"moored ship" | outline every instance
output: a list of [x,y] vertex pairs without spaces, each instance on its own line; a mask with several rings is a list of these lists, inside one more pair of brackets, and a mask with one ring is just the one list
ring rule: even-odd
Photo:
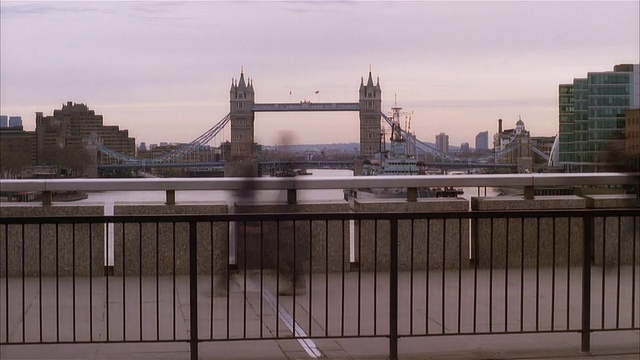
[[[381,145],[382,151],[376,155],[372,161],[366,160],[363,166],[362,176],[398,176],[405,175],[428,176],[425,164],[417,159],[414,154],[409,153],[408,140],[403,136],[400,130],[399,120],[401,108],[393,107],[393,123],[391,131],[390,144],[389,150],[384,149],[385,143],[384,136],[381,136]],[[344,197],[347,201],[351,198],[402,198],[407,196],[407,188],[362,188],[360,189],[344,189]],[[456,197],[464,193],[462,189],[454,189],[453,187],[437,188],[417,188],[417,198]]]

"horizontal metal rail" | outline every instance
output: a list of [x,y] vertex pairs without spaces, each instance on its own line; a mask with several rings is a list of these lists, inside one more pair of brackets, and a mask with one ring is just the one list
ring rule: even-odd
[[[255,190],[281,190],[294,189],[305,190],[316,189],[401,188],[441,187],[445,186],[460,187],[539,186],[625,185],[638,185],[638,173],[581,173],[579,174],[541,174],[455,175],[420,176],[375,176],[329,177],[261,178],[250,178]],[[243,188],[246,178],[230,178],[161,178],[129,179],[58,179],[0,180],[0,190],[5,191],[144,191],[173,190],[177,191],[200,190],[239,190]]]

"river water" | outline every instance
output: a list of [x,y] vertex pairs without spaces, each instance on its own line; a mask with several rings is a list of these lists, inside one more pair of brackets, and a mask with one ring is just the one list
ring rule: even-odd
[[[113,215],[114,204],[118,202],[125,202],[129,203],[142,202],[164,203],[166,199],[166,193],[162,191],[110,191],[108,192],[89,193],[88,198],[73,203],[88,204],[104,203],[105,215]],[[228,191],[176,191],[176,203],[213,202],[225,202],[229,203],[233,201],[233,193]],[[328,189],[326,190],[300,190],[297,195],[299,201],[318,201],[323,202],[335,200],[344,200],[343,189]],[[257,191],[255,201],[260,202],[286,202],[286,191]],[[463,189],[464,193],[461,197],[469,200],[476,196],[485,196],[490,197],[499,195],[496,188],[480,188],[468,187]],[[114,254],[113,250],[114,224],[109,224],[105,230],[105,250],[108,254],[109,265],[113,265]],[[320,169],[313,169],[310,176],[337,177],[352,176],[354,171],[348,170]],[[230,245],[230,263],[235,263],[235,245],[232,241]],[[350,239],[354,238],[353,222],[351,222],[350,230]],[[351,241],[351,261],[354,261],[353,241]]]
[[[75,203],[104,203],[112,206],[113,203],[122,201],[131,202],[165,202],[166,195],[164,191],[109,191],[111,192],[89,193],[88,198]],[[224,191],[176,191],[176,203],[193,202],[218,202],[231,201],[233,198],[233,193]],[[341,200],[344,198],[342,189],[329,189],[327,190],[302,190],[298,192],[298,200],[305,201],[320,201]],[[283,202],[286,201],[286,194],[282,191],[259,191],[256,195],[256,201],[261,202],[279,201]],[[463,198],[469,199],[476,196],[497,196],[499,192],[494,188],[482,188],[468,187],[463,189],[464,191]],[[313,169],[310,176],[337,177],[352,176],[353,172],[349,170],[319,169]]]

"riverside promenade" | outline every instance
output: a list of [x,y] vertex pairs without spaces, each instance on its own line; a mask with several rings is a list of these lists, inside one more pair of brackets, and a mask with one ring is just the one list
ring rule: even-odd
[[[398,327],[400,336],[429,333],[419,337],[401,337],[399,341],[399,359],[637,359],[640,354],[640,331],[593,332],[591,336],[591,352],[580,352],[580,333],[551,333],[437,336],[442,332],[449,334],[472,332],[502,331],[562,328],[580,329],[580,304],[567,303],[565,289],[580,294],[580,268],[572,268],[567,275],[556,274],[554,298],[552,294],[551,271],[541,271],[537,295],[534,269],[524,269],[521,284],[519,270],[509,269],[513,275],[505,288],[505,270],[494,270],[491,280],[488,271],[480,272],[475,279],[471,270],[461,272],[461,288],[457,286],[458,271],[431,271],[429,277],[429,301],[426,297],[427,276],[425,271],[400,272],[398,279]],[[199,343],[199,359],[383,359],[388,357],[388,340],[384,338],[323,338],[370,334],[388,335],[389,317],[389,275],[377,273],[374,290],[374,273],[347,273],[343,284],[341,274],[316,274],[309,278],[307,294],[295,296],[295,315],[292,296],[276,296],[276,280],[274,275],[262,276],[262,290],[259,275],[249,272],[230,275],[230,296],[212,297],[211,279],[205,276],[198,277],[199,339],[215,339]],[[23,310],[21,279],[9,278],[9,338],[13,341],[37,341],[41,335],[44,341],[72,341],[75,333],[75,341],[105,341],[108,320],[110,341],[128,340],[146,339],[185,340],[177,343],[126,343],[15,345],[0,345],[2,360],[19,359],[189,359],[189,279],[185,275],[176,278],[174,298],[171,277],[159,277],[156,303],[156,277],[125,277],[126,287],[122,287],[122,277],[109,278],[109,316],[107,312],[106,278],[93,277],[91,285],[86,278],[75,278],[75,292],[70,278],[58,278],[58,296],[62,306],[56,307],[56,278],[43,278],[41,286],[36,278],[26,279]],[[617,307],[625,309],[634,306],[635,323],[640,322],[640,294],[636,293],[633,301],[630,289],[621,289],[619,304],[608,297],[602,302],[602,287],[592,286],[592,328],[599,329],[604,312],[605,325],[619,322],[623,325],[632,322],[631,312],[621,312],[616,319]],[[605,276],[605,292],[616,291],[617,271],[592,267],[593,283],[600,284]],[[270,336],[293,337],[294,322],[297,336],[320,336],[316,339],[268,340]],[[620,283],[629,284],[634,267],[621,267]],[[456,306],[443,306],[441,291],[444,287],[444,304],[457,302],[461,293],[461,321]],[[5,307],[7,283],[1,279],[2,307]],[[493,281],[492,306],[489,310],[489,280]],[[470,316],[475,297],[477,311],[475,322]],[[5,319],[2,319],[0,338],[6,338]],[[225,340],[262,336],[265,340]],[[540,311],[538,320],[533,314],[537,298]],[[74,315],[70,304],[74,301],[70,294],[76,294]],[[40,313],[44,332],[39,333]],[[137,287],[142,284],[142,303]],[[551,298],[555,302],[552,321]],[[522,299],[519,292],[521,285],[525,289]],[[89,293],[92,305],[90,326]],[[479,286],[474,297],[474,282]]]
[[[259,181],[260,189],[286,191],[286,203],[261,204],[183,203],[176,200],[176,190],[238,190],[238,179],[123,181],[98,180],[1,182],[14,191],[54,191],[71,189],[165,190],[166,202],[66,205],[49,203],[0,206],[0,355],[1,359],[251,359],[366,358],[543,359],[566,358],[637,359],[640,354],[640,226],[637,195],[534,196],[536,186],[629,184],[630,176],[618,174],[542,176],[402,177],[395,179],[315,179],[292,182]],[[386,201],[359,200],[311,203],[297,200],[296,192],[307,189],[333,189],[384,186],[406,187],[443,186],[444,182],[455,185],[524,185],[525,196],[463,199],[393,199]],[[308,253],[302,271],[306,272],[306,281],[283,296],[285,259],[297,259],[296,251]],[[228,292],[220,287],[228,280]]]

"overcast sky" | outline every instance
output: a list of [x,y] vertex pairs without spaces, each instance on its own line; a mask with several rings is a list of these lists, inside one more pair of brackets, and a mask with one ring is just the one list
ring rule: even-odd
[[[640,63],[639,1],[620,2],[429,2],[344,1],[336,2],[157,2],[0,2],[0,114],[21,115],[26,129],[35,129],[35,111],[49,115],[68,101],[84,103],[103,116],[105,123],[126,128],[138,142],[156,143],[162,141],[189,142],[213,126],[229,112],[229,89],[232,77],[238,78],[242,66],[246,76],[253,79],[257,102],[357,102],[361,75],[366,77],[371,66],[374,78],[379,76],[383,95],[383,109],[390,110],[396,93],[398,105],[413,113],[411,126],[420,140],[433,142],[440,131],[449,134],[452,146],[468,141],[473,148],[477,132],[496,133],[498,117],[504,119],[505,127],[513,127],[520,115],[533,136],[556,135],[558,126],[557,87],[591,71],[610,71],[616,63]],[[358,142],[358,113],[257,113],[256,118],[256,141],[266,144],[277,144],[281,132],[291,129],[296,143]]]

